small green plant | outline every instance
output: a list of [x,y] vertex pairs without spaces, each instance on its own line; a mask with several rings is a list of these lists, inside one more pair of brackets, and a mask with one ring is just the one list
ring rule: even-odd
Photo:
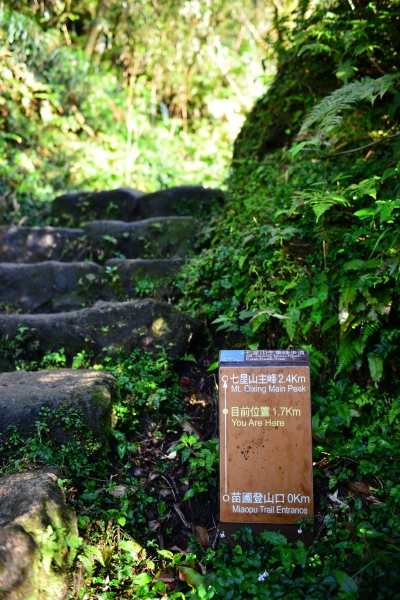
[[21,324],[17,328],[17,333],[12,339],[8,336],[0,336],[0,358],[9,369],[33,370],[38,367],[36,361],[27,361],[24,356],[28,344],[34,352],[39,350],[39,340],[31,341],[34,336],[35,328],[29,328]]
[[44,355],[41,362],[41,368],[48,369],[61,368],[66,366],[66,359],[65,352],[64,348],[60,348],[59,352],[49,352]]
[[39,547],[39,553],[41,566],[49,575],[52,563],[55,563],[56,567],[60,568],[64,565],[71,567],[83,542],[82,538],[72,533],[67,534],[65,528],[55,527],[49,525],[41,536],[36,535],[36,541]]
[[185,494],[183,500],[187,500],[199,493],[209,491],[209,488],[216,486],[218,474],[219,457],[218,453],[219,447],[218,439],[200,442],[195,435],[189,435],[183,434],[180,441],[182,442],[172,447],[172,452],[179,453],[181,457],[182,463],[188,462],[189,465],[186,480],[189,484],[189,488]]
[[[25,435],[13,426],[9,426],[7,438],[3,442],[3,449],[1,467],[2,472],[8,472],[19,469],[23,466],[29,466],[34,467],[41,464],[56,464],[79,475],[90,473],[96,466],[90,464],[89,457],[96,453],[100,448],[100,444],[96,441],[90,428],[85,424],[83,413],[79,408],[64,404],[53,410],[46,406],[41,407],[30,436]],[[53,430],[62,431],[63,442],[57,441],[53,436]]]
[[118,266],[105,265],[106,282],[111,284],[113,286],[120,286],[120,276]]
[[137,448],[136,444],[131,442],[127,442],[126,437],[124,433],[115,429],[112,432],[113,437],[117,440],[118,444],[116,449],[119,457],[122,461],[127,453],[135,453]]
[[144,278],[137,282],[135,286],[135,290],[136,294],[140,297],[153,297],[157,283],[152,280]]
[[116,377],[123,392],[121,401],[115,408],[116,413],[119,423],[133,430],[138,424],[140,416],[144,411],[152,413],[166,409],[171,410],[169,419],[172,423],[172,415],[175,410],[181,410],[178,398],[180,390],[177,384],[177,376],[172,367],[172,362],[163,348],[159,347],[157,355],[147,352],[134,351],[130,357],[126,357],[123,353],[120,353],[118,363],[106,357],[103,368],[109,371]]
[[82,352],[77,353],[77,355],[73,357],[72,364],[72,369],[74,369],[87,368],[91,366],[90,359],[87,352],[83,349]]

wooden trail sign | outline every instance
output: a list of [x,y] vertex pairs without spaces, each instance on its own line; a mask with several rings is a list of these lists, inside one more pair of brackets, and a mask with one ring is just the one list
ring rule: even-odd
[[272,351],[268,350],[248,351],[224,351],[220,352],[219,371],[220,441],[220,518],[222,523],[254,523],[295,524],[299,519],[313,517],[313,500],[310,377],[308,353],[304,350]]

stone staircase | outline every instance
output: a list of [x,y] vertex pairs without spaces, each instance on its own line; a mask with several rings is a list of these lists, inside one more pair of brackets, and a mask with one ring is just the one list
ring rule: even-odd
[[[0,440],[7,440],[10,425],[29,438],[42,409],[57,410],[62,405],[80,408],[83,419],[97,441],[96,454],[107,451],[113,401],[118,395],[117,383],[110,374],[89,369],[71,370],[72,360],[79,352],[99,361],[122,350],[128,355],[136,349],[150,351],[162,345],[173,358],[182,356],[199,325],[173,305],[178,293],[173,281],[187,256],[195,252],[196,220],[221,198],[221,192],[196,186],[184,186],[147,194],[125,188],[97,193],[67,194],[54,199],[51,210],[53,226],[35,227],[18,226],[0,227]],[[9,495],[0,494],[0,589],[6,589],[9,600],[28,598],[35,594],[35,552],[30,551],[23,574],[19,573],[15,557],[25,552],[23,543],[9,544],[10,535],[17,525],[8,511]],[[67,369],[40,370],[44,355],[62,350],[65,356]],[[61,428],[54,435],[55,443],[66,443],[69,434]],[[64,597],[62,580],[52,591],[51,599]],[[20,360],[40,371],[16,370]],[[25,534],[35,541],[38,533],[23,525]],[[38,481],[52,482],[39,472]],[[31,521],[19,515],[19,524]],[[34,471],[29,479],[31,485],[36,476]],[[58,501],[60,512],[67,509]]]
[[[16,338],[22,327],[25,333],[24,358],[39,364],[43,354],[64,349],[69,365],[76,353],[84,350],[91,355],[101,355],[103,347],[113,348],[114,353],[121,349],[128,353],[139,347],[150,351],[155,344],[167,346],[172,356],[180,356],[196,328],[195,322],[172,306],[177,293],[174,277],[188,255],[194,252],[196,219],[183,213],[203,213],[220,194],[220,190],[211,190],[196,186],[184,186],[148,194],[126,189],[95,193],[67,194],[56,198],[52,205],[52,217],[60,226],[29,227],[21,226],[0,227],[0,336],[4,342],[0,353],[0,372],[15,369],[12,353],[7,352],[7,342]],[[104,219],[110,212],[121,220]],[[83,221],[87,214],[94,220]]]

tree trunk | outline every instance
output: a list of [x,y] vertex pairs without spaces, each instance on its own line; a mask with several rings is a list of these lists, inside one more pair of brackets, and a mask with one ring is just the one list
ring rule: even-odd
[[99,0],[96,11],[95,17],[90,28],[84,52],[86,57],[86,58],[90,60],[94,50],[101,27],[101,16],[106,4],[106,0]]

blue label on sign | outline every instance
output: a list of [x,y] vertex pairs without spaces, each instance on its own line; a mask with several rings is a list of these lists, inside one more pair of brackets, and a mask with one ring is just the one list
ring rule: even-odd
[[226,350],[221,350],[219,362],[222,363],[227,363],[229,362],[236,363],[240,362],[253,363],[259,362],[264,363],[292,363],[309,364],[309,356],[307,350]]
[[219,361],[222,362],[243,362],[244,360],[244,350],[221,350],[220,352],[220,356]]

